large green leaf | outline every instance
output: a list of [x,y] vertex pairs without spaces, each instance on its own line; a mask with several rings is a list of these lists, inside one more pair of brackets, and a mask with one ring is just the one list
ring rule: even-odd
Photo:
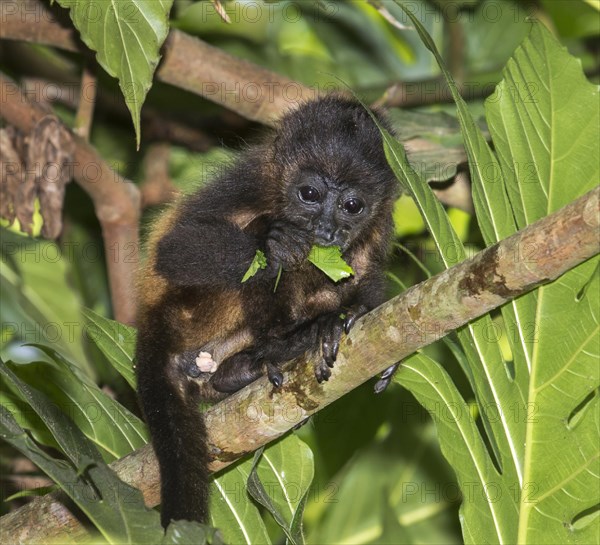
[[0,307],[0,314],[3,330],[3,339],[15,338],[24,342],[34,343],[46,342],[55,344],[72,356],[75,361],[92,376],[94,374],[84,352],[81,312],[81,302],[77,293],[73,292],[69,284],[69,253],[60,248],[56,243],[20,236],[3,229],[1,235],[2,263],[0,267],[0,285],[2,300]]
[[89,309],[83,308],[82,312],[88,323],[86,330],[87,334],[107,358],[113,366],[135,391],[136,385],[135,374],[133,368],[133,362],[136,340],[136,330],[133,328],[119,322],[108,319],[100,315]]
[[22,452],[58,484],[62,489],[93,522],[96,527],[110,543],[159,543],[162,537],[158,513],[145,507],[141,493],[119,479],[116,475],[104,462],[92,442],[87,439],[69,418],[60,411],[55,410],[52,403],[46,396],[19,380],[4,364],[0,364],[3,377],[22,393],[33,409],[45,422],[71,463],[54,458],[40,449],[4,407],[0,405],[0,437]]
[[[461,510],[464,537],[467,543],[590,543],[598,541],[597,508],[599,501],[600,450],[598,443],[598,298],[597,260],[592,260],[567,273],[557,281],[502,308],[507,330],[514,336],[511,343],[514,361],[507,367],[499,359],[475,358],[470,346],[462,342],[472,369],[481,419],[486,423],[486,412],[494,409],[494,422],[488,416],[486,430],[493,430],[489,438],[497,442],[501,471],[490,466],[490,456],[463,399],[440,369],[424,361],[400,371],[398,379],[428,406],[437,404],[465,411],[461,421],[439,422],[440,438],[445,453],[457,473],[465,496]],[[585,81],[579,67],[539,23],[508,65],[504,82],[487,107],[499,163],[479,134],[447,71],[442,67],[455,97],[469,159],[477,214],[487,244],[512,234],[516,229],[542,217],[593,187],[598,181],[598,89]],[[485,501],[475,504],[464,488],[467,476],[484,486]],[[434,45],[415,18],[411,18],[422,38],[442,64]],[[527,249],[515,259],[536,259],[535,249]],[[433,227],[439,219],[439,211],[433,212]],[[494,499],[489,495],[491,486],[498,493]],[[485,373],[482,377],[479,362],[484,364]],[[483,167],[493,169],[491,177]]]
[[312,451],[307,445],[294,435],[289,436],[271,445],[267,449],[256,453],[248,483],[248,490],[252,497],[267,509],[280,527],[284,530],[289,542],[295,545],[304,543],[304,537],[302,531],[302,517],[308,493],[314,474],[314,468]]
[[411,391],[423,406],[429,410],[435,421],[443,454],[455,470],[463,496],[461,511],[465,543],[513,543],[507,537],[508,532],[506,528],[515,515],[514,502],[501,501],[503,497],[515,497],[518,493],[506,482],[493,464],[469,407],[458,391],[450,376],[438,363],[420,352],[404,360],[394,379]]
[[[493,329],[493,324],[489,316],[485,316],[456,331],[462,347],[471,364],[471,373],[466,373],[480,406],[488,408],[482,414],[482,420],[494,456],[507,474],[515,474],[519,466],[517,447],[518,428],[510,418],[509,408],[523,404],[519,391],[511,381],[505,368],[499,344],[489,342],[488,332]],[[400,181],[412,195],[421,213],[445,267],[449,267],[463,260],[466,255],[463,245],[453,228],[448,216],[428,185],[418,177],[410,165],[402,145],[382,129],[386,155],[391,166]],[[415,26],[420,29],[423,37],[427,39],[426,44],[437,53],[435,46],[415,19]],[[502,501],[511,502],[515,499],[505,495]],[[507,536],[512,532],[508,527],[503,529]],[[453,81],[448,81],[452,88],[456,91]],[[473,126],[473,130],[479,130]]]
[[210,513],[212,525],[220,529],[226,543],[250,545],[256,543],[268,545],[271,541],[259,511],[247,493],[246,486],[252,467],[252,459],[237,463],[224,471],[215,478],[211,486]]
[[486,113],[517,225],[521,228],[555,211],[591,189],[600,181],[600,165],[598,161],[599,87],[588,82],[583,73],[580,61],[570,55],[551,35],[540,22],[533,26],[530,38],[515,53],[503,72],[503,80],[486,103]]
[[145,424],[122,405],[102,391],[94,382],[78,370],[76,366],[59,353],[51,348],[43,345],[35,345],[51,358],[54,363],[43,362],[24,365],[14,365],[13,369],[17,375],[28,383],[46,394],[62,411],[73,419],[81,431],[100,448],[106,461],[117,459],[146,444],[149,439]]
[[[508,330],[533,331],[527,362],[519,362],[515,352],[515,369],[528,377],[528,406],[534,410],[523,424],[526,431],[523,489],[531,492],[521,496],[518,540],[523,543],[598,541],[600,529],[592,521],[592,513],[575,524],[579,515],[596,506],[600,500],[600,448],[598,444],[598,388],[600,381],[598,366],[598,260],[594,259],[565,274],[557,281],[538,290],[535,298],[529,298],[528,322],[512,321],[505,315]],[[487,116],[515,217],[520,228],[558,209],[591,189],[598,183],[600,166],[598,161],[600,112],[598,87],[586,81],[579,61],[569,55],[541,24],[535,24],[529,39],[516,52],[504,71],[504,79],[486,105]],[[525,248],[519,259],[537,259],[536,248]]]
[[154,0],[147,2],[132,0],[57,0],[62,7],[69,9],[71,18],[75,26],[79,30],[82,41],[96,53],[99,64],[112,76],[118,78],[120,87],[133,119],[138,147],[140,142],[140,116],[141,108],[152,82],[152,78],[160,57],[159,51],[168,33],[168,17],[173,0]]
[[257,464],[256,460],[250,459],[240,462],[222,472],[215,478],[211,487],[210,511],[212,524],[221,530],[225,543],[247,544],[262,543],[267,544],[271,542],[259,510],[248,492],[271,512],[276,520],[286,531],[292,542],[302,543],[301,518],[308,488],[312,480],[313,470],[312,451],[301,441],[292,434],[265,449]]

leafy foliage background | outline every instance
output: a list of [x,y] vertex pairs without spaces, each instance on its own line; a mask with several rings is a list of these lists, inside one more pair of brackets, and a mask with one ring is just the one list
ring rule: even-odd
[[[1,307],[2,333],[2,435],[3,513],[27,500],[28,489],[61,487],[91,521],[100,539],[113,543],[203,542],[252,543],[591,543],[599,541],[598,271],[596,258],[571,271],[556,282],[523,297],[406,360],[389,390],[376,397],[368,383],[318,414],[309,424],[219,475],[213,485],[212,522],[222,533],[179,522],[163,538],[156,512],[144,507],[139,492],[120,481],[106,465],[149,440],[135,401],[132,362],[136,331],[112,320],[104,259],[126,259],[119,248],[105,248],[89,199],[72,183],[67,192],[64,232],[56,243],[25,237],[10,229],[2,229]],[[400,139],[423,136],[440,147],[425,163],[408,163],[398,143],[387,140],[389,158],[412,200],[403,196],[396,209],[398,243],[389,269],[390,296],[559,208],[598,184],[598,86],[585,80],[581,66],[598,82],[598,8],[594,2],[547,0],[535,7],[511,0],[466,0],[452,4],[423,0],[409,3],[445,60],[452,61],[449,33],[460,32],[464,42],[459,78],[472,92],[465,103],[450,86],[458,105],[441,102],[391,114]],[[218,133],[219,143],[204,154],[171,146],[168,175],[183,193],[205,181],[257,128],[230,123],[226,131],[214,130],[229,118],[207,101],[151,80],[169,25],[204,38],[219,47],[309,85],[337,87],[339,77],[368,101],[377,99],[394,81],[420,82],[441,76],[437,61],[414,30],[395,30],[368,2],[356,1],[320,3],[224,1],[232,22],[226,26],[208,1],[149,2],[133,20],[135,2],[119,1],[117,12],[93,1],[62,2],[85,43],[97,53],[101,89],[132,114],[128,119],[100,100],[90,141],[118,170],[141,185],[144,181],[144,158],[151,149],[144,135],[141,107]],[[444,210],[421,179],[436,180],[437,169],[461,142],[468,152],[476,217],[456,209]],[[79,74],[83,60],[42,46],[2,44],[0,67],[18,78],[30,76],[45,63],[45,78]],[[67,123],[73,123],[73,110],[61,103],[53,105]],[[539,24],[530,25],[531,14],[550,27],[569,52]],[[394,16],[410,24],[398,5],[383,2]],[[24,476],[17,468],[24,455],[34,463]],[[500,84],[484,106],[480,91]],[[90,7],[100,8],[101,20],[88,18]],[[158,210],[145,210],[145,225]]]

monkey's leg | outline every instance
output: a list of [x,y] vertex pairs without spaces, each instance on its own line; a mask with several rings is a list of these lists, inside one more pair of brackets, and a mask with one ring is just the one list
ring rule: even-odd
[[216,391],[231,393],[237,391],[266,373],[271,383],[278,388],[283,384],[283,375],[279,367],[280,364],[295,358],[301,355],[314,346],[318,336],[318,325],[315,321],[302,325],[281,335],[267,337],[257,342],[259,349],[242,351],[224,360],[210,379],[210,383]]
[[249,351],[244,351],[233,355],[228,358],[221,363],[216,371],[211,377],[209,382],[216,391],[228,393],[234,393],[257,379],[263,374],[263,364],[257,359],[255,354]]
[[256,353],[242,352],[232,356],[219,365],[217,370],[211,378],[210,383],[214,389],[220,392],[232,393],[237,391],[254,381],[266,373],[271,383],[277,388],[281,386],[283,382],[283,376],[277,364],[259,357]]

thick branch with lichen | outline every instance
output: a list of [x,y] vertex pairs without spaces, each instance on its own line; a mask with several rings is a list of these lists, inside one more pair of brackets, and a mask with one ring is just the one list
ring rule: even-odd
[[[497,307],[545,283],[551,282],[570,269],[599,253],[598,229],[600,224],[600,186],[568,205],[469,259],[406,291],[360,319],[341,344],[336,364],[329,382],[318,384],[313,375],[313,362],[303,357],[292,363],[281,388],[275,390],[265,377],[207,410],[206,417],[213,458],[211,469],[216,471],[280,436],[302,421],[374,376],[390,365]],[[3,517],[0,522],[4,531],[17,542],[44,543],[56,539],[76,541],[87,532],[72,514],[52,495],[34,499],[31,503]],[[159,479],[156,461],[149,445],[111,464],[122,479],[140,489],[148,506],[159,503]],[[535,259],[523,259],[529,253],[521,251],[533,246],[539,249]]]

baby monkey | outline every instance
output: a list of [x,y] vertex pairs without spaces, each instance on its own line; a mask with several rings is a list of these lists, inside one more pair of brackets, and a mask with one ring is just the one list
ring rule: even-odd
[[[149,239],[148,261],[140,276],[138,339],[136,358],[139,396],[160,465],[163,527],[178,519],[206,522],[208,515],[208,459],[206,429],[198,406],[201,401],[214,401],[236,391],[266,373],[275,387],[282,385],[281,364],[314,349],[322,354],[314,372],[319,383],[329,379],[343,331],[348,332],[358,317],[384,302],[384,264],[392,232],[392,211],[398,185],[385,157],[381,135],[369,113],[359,103],[335,95],[306,103],[282,118],[274,132],[262,143],[249,148],[224,174],[175,205],[156,225]],[[313,246],[337,246],[355,274],[336,283],[306,259]],[[246,282],[241,281],[259,249],[265,254],[267,265]]]

